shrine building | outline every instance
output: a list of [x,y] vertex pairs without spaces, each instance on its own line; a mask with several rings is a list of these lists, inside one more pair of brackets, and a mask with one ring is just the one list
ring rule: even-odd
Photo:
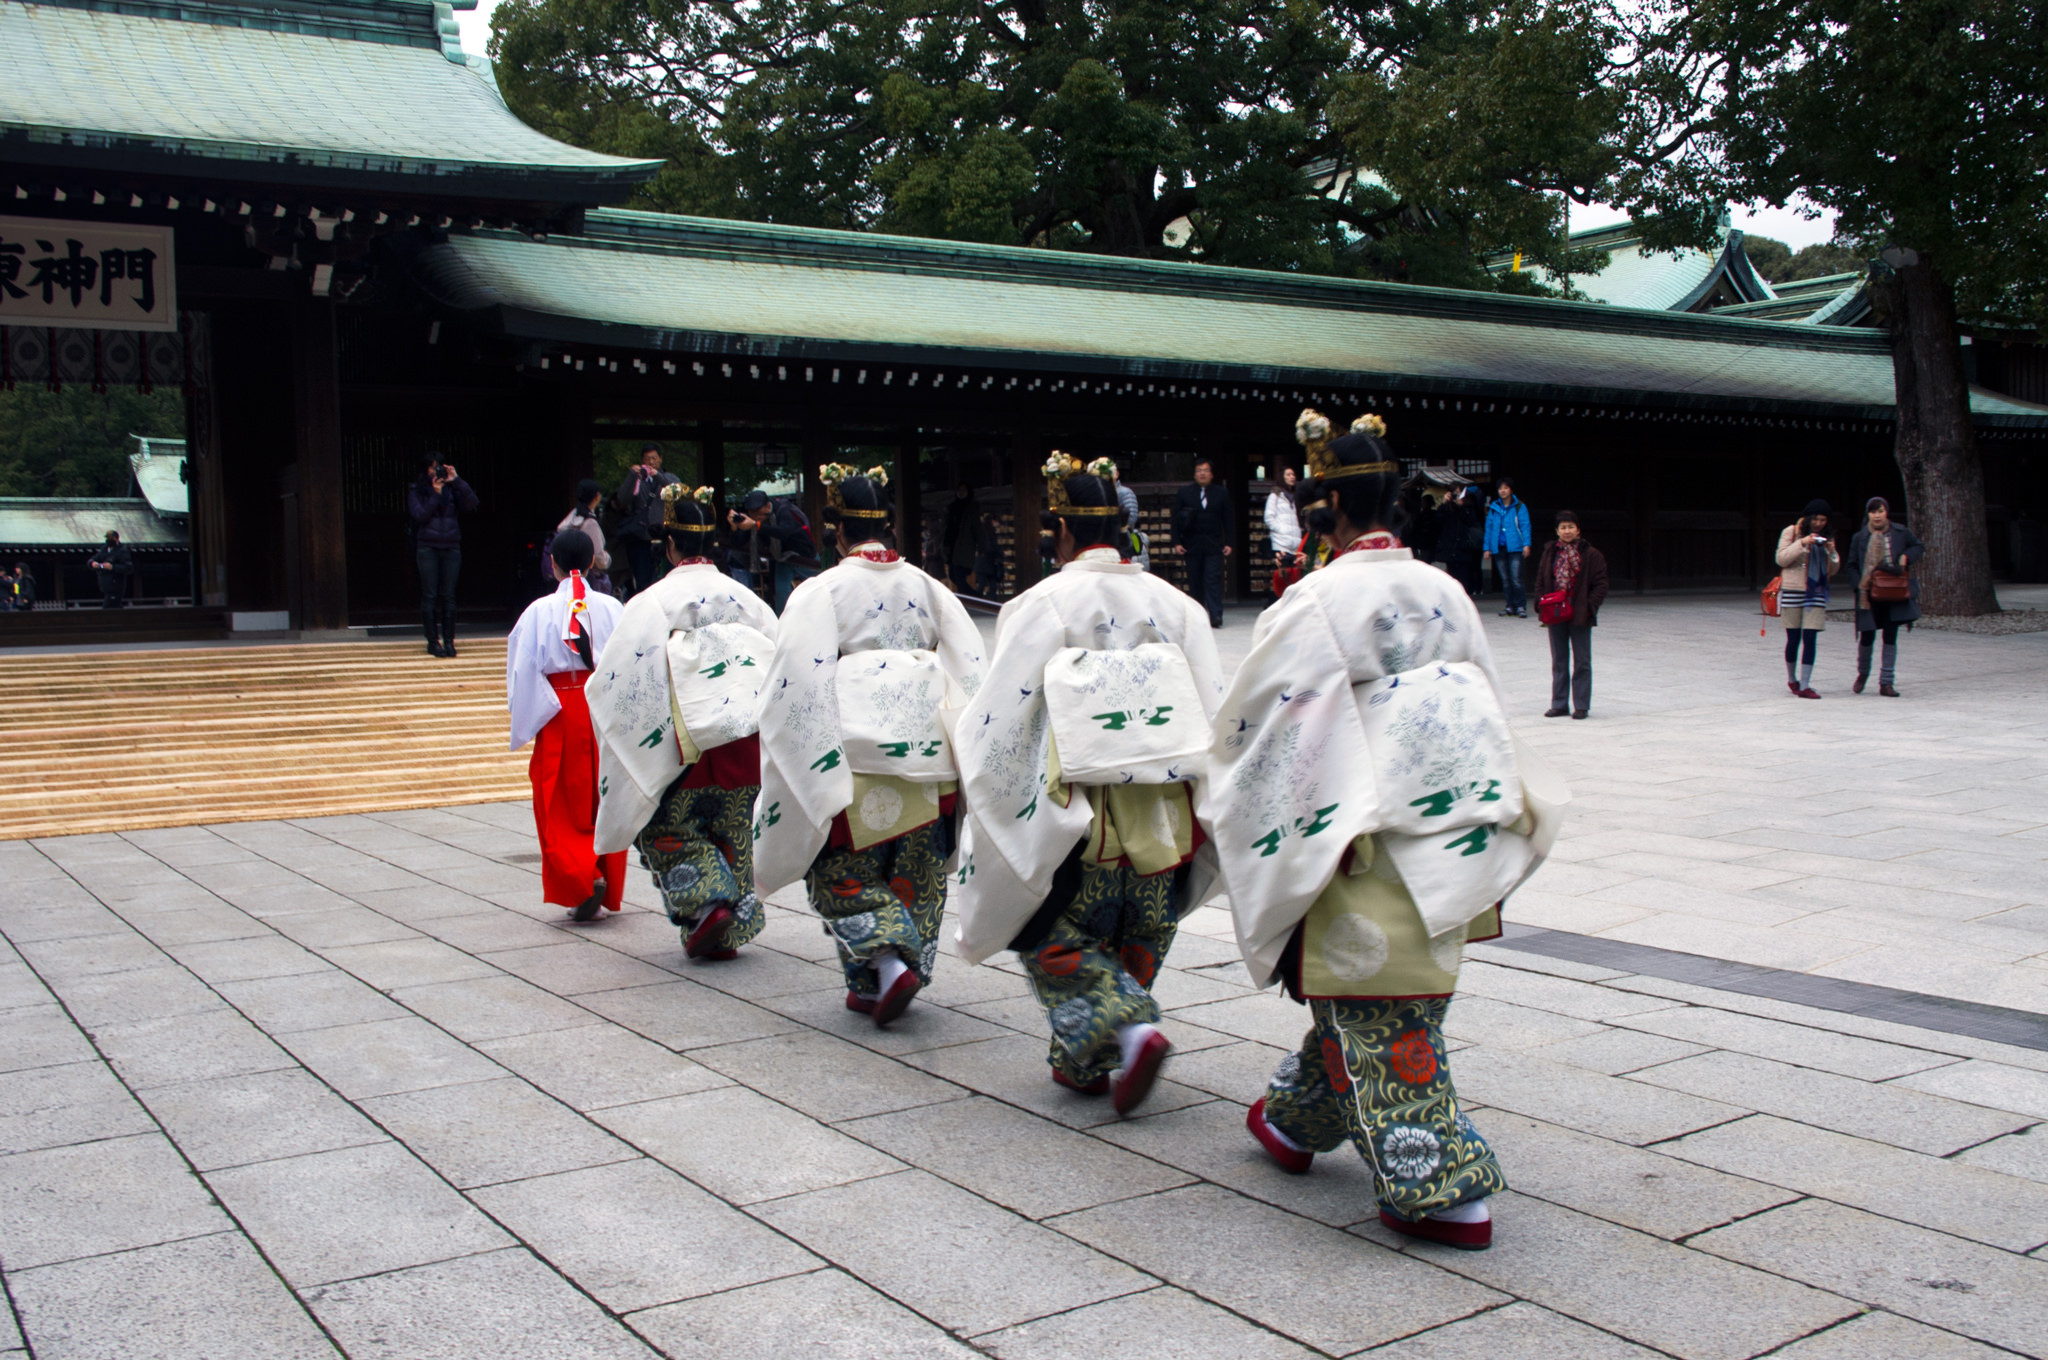
[[[1204,455],[1237,495],[1236,596],[1259,598],[1264,480],[1299,456],[1291,432],[1299,409],[1382,414],[1401,458],[1484,480],[1511,474],[1536,512],[1576,508],[1622,590],[1755,586],[1780,530],[1815,495],[1847,508],[1876,493],[1897,499],[1891,355],[1850,275],[1774,291],[1741,257],[1739,232],[1722,251],[1648,257],[1617,235],[1608,290],[1575,279],[1596,301],[1566,301],[643,213],[614,208],[661,167],[561,145],[518,121],[499,96],[488,62],[461,52],[449,6],[420,0],[0,0],[0,316],[0,383],[178,386],[187,413],[180,530],[189,536],[190,603],[89,620],[125,636],[195,636],[401,624],[417,614],[403,493],[430,449],[458,466],[481,500],[465,523],[460,601],[472,626],[502,624],[536,589],[535,544],[618,441],[659,440],[677,471],[735,492],[840,459],[889,463],[899,490],[899,538],[914,545],[963,484],[1004,527],[1008,593],[1038,578],[1037,552],[1014,553],[1012,524],[1035,533],[1047,450],[1118,457],[1159,531],[1170,491]],[[2048,395],[1981,369],[1973,398],[2001,567],[2010,565],[2003,523],[2044,505],[2048,474]],[[73,629],[13,627],[12,642],[86,635]]]

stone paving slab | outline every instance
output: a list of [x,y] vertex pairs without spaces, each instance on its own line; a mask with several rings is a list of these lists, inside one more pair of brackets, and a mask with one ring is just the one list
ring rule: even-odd
[[1211,1185],[1180,1190],[1077,1214],[1055,1223],[1063,1232],[1327,1354],[1342,1355],[1470,1314],[1507,1299],[1491,1291],[1280,1210]]
[[958,1334],[973,1336],[1149,1287],[1152,1278],[1082,1244],[1071,1234],[1041,1226],[919,1170],[908,1171],[779,1200],[761,1207],[760,1218],[882,1291]]
[[699,1300],[652,1308],[633,1314],[627,1322],[672,1360],[969,1360],[986,1352],[968,1347],[922,1317],[839,1270],[819,1270]]
[[338,1352],[294,1296],[239,1232],[223,1233],[8,1273],[8,1284],[41,1360],[152,1360],[168,1356],[203,1356],[210,1360],[335,1360]]
[[[1405,1242],[1378,1225],[1366,1164],[1346,1150],[1288,1177],[1247,1138],[1244,1109],[1307,1026],[1301,1008],[1248,987],[1223,909],[1191,914],[1156,986],[1175,1051],[1152,1100],[1132,1119],[1046,1080],[1044,1025],[1013,957],[969,970],[947,948],[933,985],[890,1031],[846,1011],[833,947],[797,889],[773,896],[762,936],[734,965],[690,964],[639,873],[621,913],[582,927],[540,902],[529,807],[513,803],[0,844],[0,1272],[37,1355],[955,1357],[1254,1357],[1956,1356],[2048,1352],[2048,1052],[1961,1027],[1913,1024],[1932,1010],[1843,1008],[1843,979],[2048,1013],[2048,718],[2035,710],[2047,639],[1910,638],[1904,702],[1779,703],[1774,642],[1727,604],[1615,601],[1604,614],[1594,722],[1524,725],[1582,795],[1556,857],[1511,904],[1509,922],[1694,953],[1682,977],[1633,970],[1626,948],[1579,958],[1476,945],[1447,1024],[1466,1108],[1497,1148],[1508,1178],[1494,1250],[1473,1256]],[[1540,699],[1548,661],[1537,629],[1490,628],[1511,693]],[[1727,988],[1756,967],[1821,969],[1770,995]],[[1227,666],[1243,653],[1249,615],[1219,636]],[[0,1357],[26,1353],[0,1308]]]

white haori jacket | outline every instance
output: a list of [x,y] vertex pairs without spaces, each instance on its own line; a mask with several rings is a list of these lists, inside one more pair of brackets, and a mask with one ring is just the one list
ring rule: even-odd
[[1295,585],[1257,621],[1253,644],[1222,705],[1199,815],[1215,846],[1247,967],[1258,986],[1270,985],[1292,931],[1337,872],[1345,851],[1360,835],[1374,835],[1407,886],[1431,938],[1462,927],[1525,880],[1548,853],[1567,794],[1506,729],[1500,684],[1478,612],[1456,580],[1397,549],[1349,551]]
[[684,771],[682,751],[676,734],[669,649],[671,637],[714,624],[744,624],[774,639],[778,624],[772,609],[754,593],[707,562],[678,566],[627,603],[586,689],[600,754],[600,804],[595,826],[595,845],[599,855],[626,850],[656,811],[663,793]]
[[760,704],[761,789],[755,808],[754,863],[757,893],[765,895],[802,878],[827,841],[834,818],[850,806],[854,787],[852,761],[848,760],[837,683],[842,660],[867,651],[934,652],[944,682],[942,695],[926,685],[889,695],[888,705],[917,707],[876,716],[922,732],[940,729],[943,711],[965,705],[982,687],[985,671],[981,631],[952,592],[906,561],[881,562],[856,554],[797,587],[786,606]]
[[[561,703],[546,674],[584,670],[584,663],[573,646],[565,640],[573,596],[573,581],[562,580],[554,593],[532,602],[521,615],[508,641],[506,666],[508,703],[510,711],[510,749],[516,750],[528,743],[561,711]],[[614,597],[589,587],[586,581],[584,623],[590,638],[593,658],[599,657],[622,618],[622,607]]]
[[[1048,896],[1056,870],[1091,828],[1091,803],[1087,797],[1068,797],[1064,806],[1047,794],[1051,724],[1044,693],[1047,665],[1066,648],[1124,651],[1149,643],[1175,643],[1185,655],[1206,717],[1212,719],[1223,692],[1221,667],[1206,612],[1191,596],[1119,559],[1115,549],[1090,549],[1002,608],[986,684],[958,720],[956,750],[965,804],[959,862],[949,896],[959,918],[958,940],[964,958],[975,964],[1006,948]],[[1205,899],[1214,881],[1213,862],[1206,846],[1198,854],[1186,909]]]

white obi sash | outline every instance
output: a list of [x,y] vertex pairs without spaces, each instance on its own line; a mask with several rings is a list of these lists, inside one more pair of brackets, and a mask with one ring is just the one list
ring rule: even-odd
[[1162,784],[1197,779],[1205,772],[1212,730],[1185,653],[1172,642],[1152,642],[1124,650],[1061,649],[1044,666],[1044,692],[1063,783],[1089,785]]
[[949,706],[948,679],[934,650],[867,649],[841,655],[837,666],[836,695],[843,750],[850,769],[857,775],[885,776],[919,784],[934,784],[957,780],[957,769],[942,714]]
[[744,623],[714,623],[670,635],[667,648],[675,726],[686,765],[703,753],[758,732],[757,701],[775,645],[764,633]]
[[1523,796],[1509,725],[1485,673],[1471,662],[1439,662],[1352,686],[1372,763],[1378,806],[1370,831],[1426,836],[1456,828],[1514,823],[1522,814]]

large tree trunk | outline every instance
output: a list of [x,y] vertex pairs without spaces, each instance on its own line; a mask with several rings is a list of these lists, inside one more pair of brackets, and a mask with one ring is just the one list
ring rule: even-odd
[[1969,393],[1957,331],[1953,290],[1926,256],[1904,250],[1886,253],[1894,268],[1872,272],[1872,301],[1889,334],[1894,365],[1897,412],[1895,457],[1905,485],[1909,525],[1927,547],[1924,567],[1918,563],[1921,608],[1928,614],[1979,615],[1998,611],[1991,575],[1982,468],[1970,419]]

